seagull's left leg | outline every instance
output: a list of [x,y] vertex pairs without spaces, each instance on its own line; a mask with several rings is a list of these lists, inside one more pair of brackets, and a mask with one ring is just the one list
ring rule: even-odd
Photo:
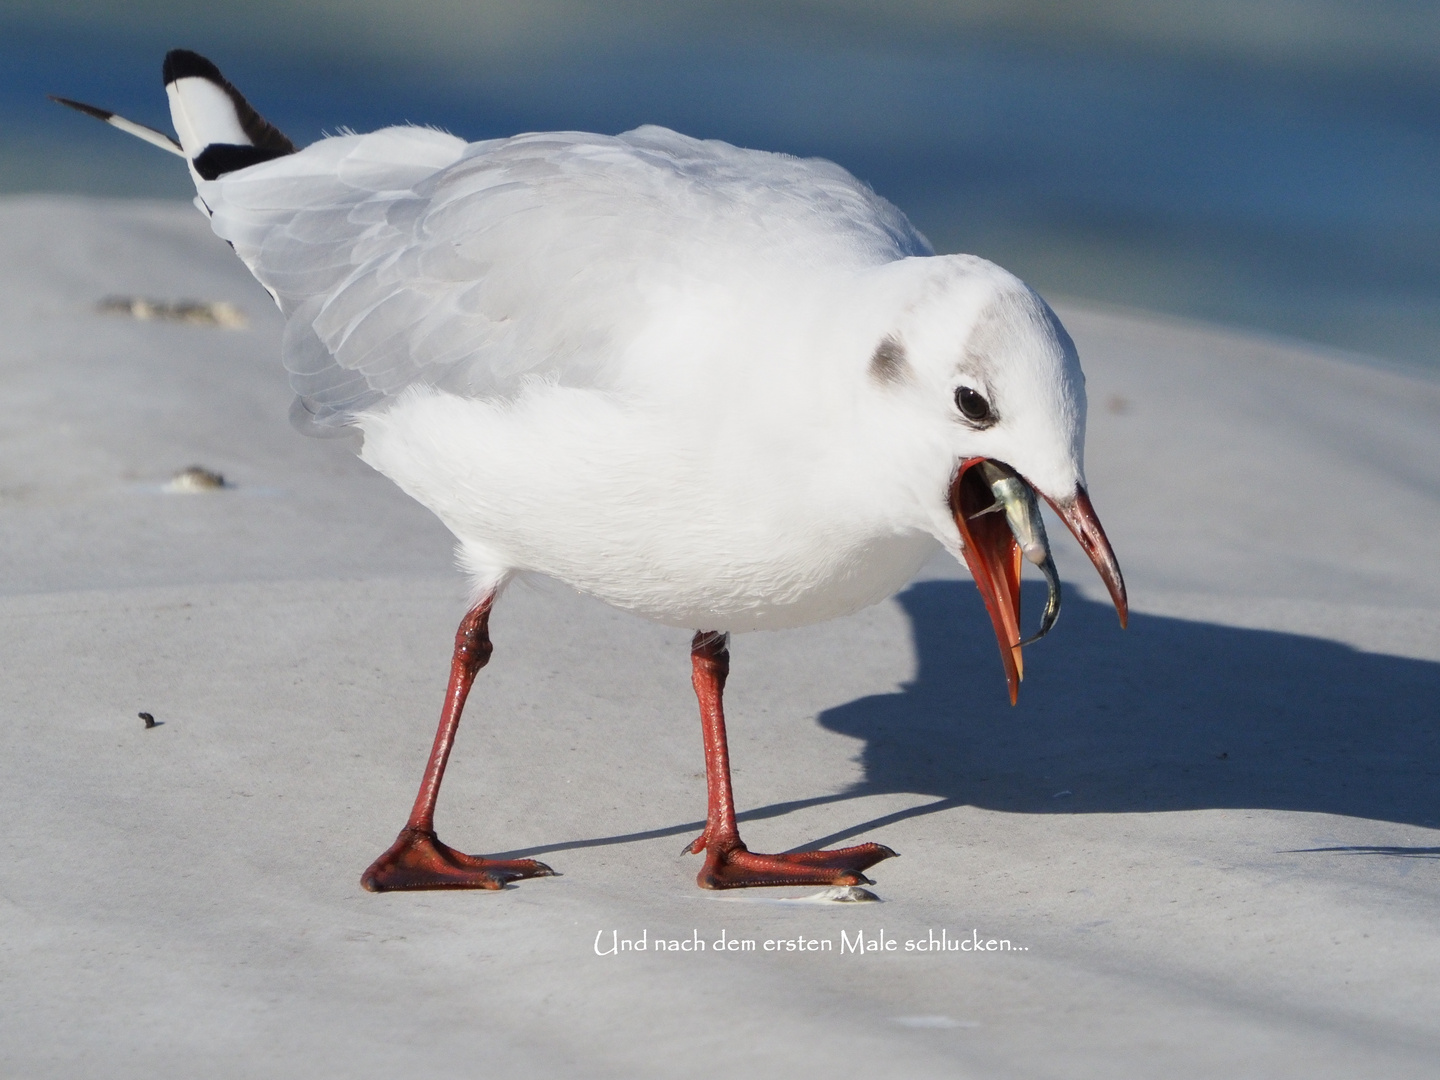
[[723,689],[729,668],[728,634],[697,631],[692,644],[693,681],[700,708],[705,749],[708,798],[706,830],[685,849],[692,854],[706,853],[706,860],[696,880],[701,887],[711,889],[818,884],[851,885],[871,882],[861,872],[896,853],[886,846],[869,843],[841,849],[771,854],[751,853],[740,839],[736,822],[723,711]]
[[493,649],[488,634],[488,617],[495,597],[492,592],[466,614],[457,631],[450,679],[435,742],[409,820],[393,845],[366,870],[360,884],[370,891],[482,888],[496,890],[513,880],[554,874],[547,865],[531,859],[497,860],[461,853],[439,841],[434,830],[434,813],[438,793],[463,708],[476,673],[487,663]]

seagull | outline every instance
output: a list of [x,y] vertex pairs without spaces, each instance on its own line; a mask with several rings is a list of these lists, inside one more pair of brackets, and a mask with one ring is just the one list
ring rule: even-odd
[[941,548],[970,568],[994,626],[1012,705],[1023,673],[1019,588],[1023,561],[1039,567],[1051,586],[1038,637],[1053,625],[1061,596],[1038,504],[1044,498],[1093,560],[1125,625],[1125,583],[1083,480],[1086,389],[1075,346],[1049,305],[1010,272],[974,255],[937,255],[903,214],[837,164],[693,139],[654,125],[613,136],[571,132],[525,134],[471,144],[436,129],[409,125],[328,137],[301,149],[262,117],[206,57],[176,49],[162,70],[176,138],[84,103],[57,99],[186,159],[199,206],[286,316],[282,355],[295,395],[291,421],[308,435],[361,434],[360,457],[435,514],[452,531],[473,598],[458,629],[439,727],[411,815],[397,839],[362,875],[368,891],[499,887],[554,872],[540,861],[466,855],[436,837],[433,811],[471,683],[490,658],[489,612],[517,574],[544,574],[627,612],[688,630],[705,753],[708,808],[704,831],[684,849],[703,858],[701,888],[871,884],[864,871],[896,853],[881,844],[772,854],[749,851],[737,827],[723,709],[730,633],[795,627],[845,615],[893,595]]

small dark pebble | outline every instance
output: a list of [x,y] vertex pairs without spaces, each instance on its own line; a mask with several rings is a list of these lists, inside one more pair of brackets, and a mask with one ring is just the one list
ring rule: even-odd
[[146,730],[157,726],[157,722],[151,713],[142,711],[138,713],[138,717],[144,721]]

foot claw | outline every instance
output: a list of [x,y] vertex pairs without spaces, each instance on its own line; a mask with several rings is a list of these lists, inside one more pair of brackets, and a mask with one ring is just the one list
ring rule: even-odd
[[698,885],[708,889],[821,884],[825,885],[850,886],[875,884],[861,872],[896,853],[884,845],[869,843],[843,849],[772,854],[752,853],[739,843],[722,850],[710,847],[706,862],[697,877]]
[[558,876],[550,867],[533,859],[495,860],[461,853],[440,842],[433,831],[406,827],[401,832],[394,844],[369,867],[361,878],[362,887],[372,892],[403,890],[478,889],[499,890],[512,881],[533,877]]

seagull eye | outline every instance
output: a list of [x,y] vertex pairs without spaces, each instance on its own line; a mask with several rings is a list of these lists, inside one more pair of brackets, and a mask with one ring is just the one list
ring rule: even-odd
[[982,395],[970,387],[962,386],[956,390],[955,398],[957,407],[966,418],[973,422],[982,422],[990,419],[992,415],[990,405]]

